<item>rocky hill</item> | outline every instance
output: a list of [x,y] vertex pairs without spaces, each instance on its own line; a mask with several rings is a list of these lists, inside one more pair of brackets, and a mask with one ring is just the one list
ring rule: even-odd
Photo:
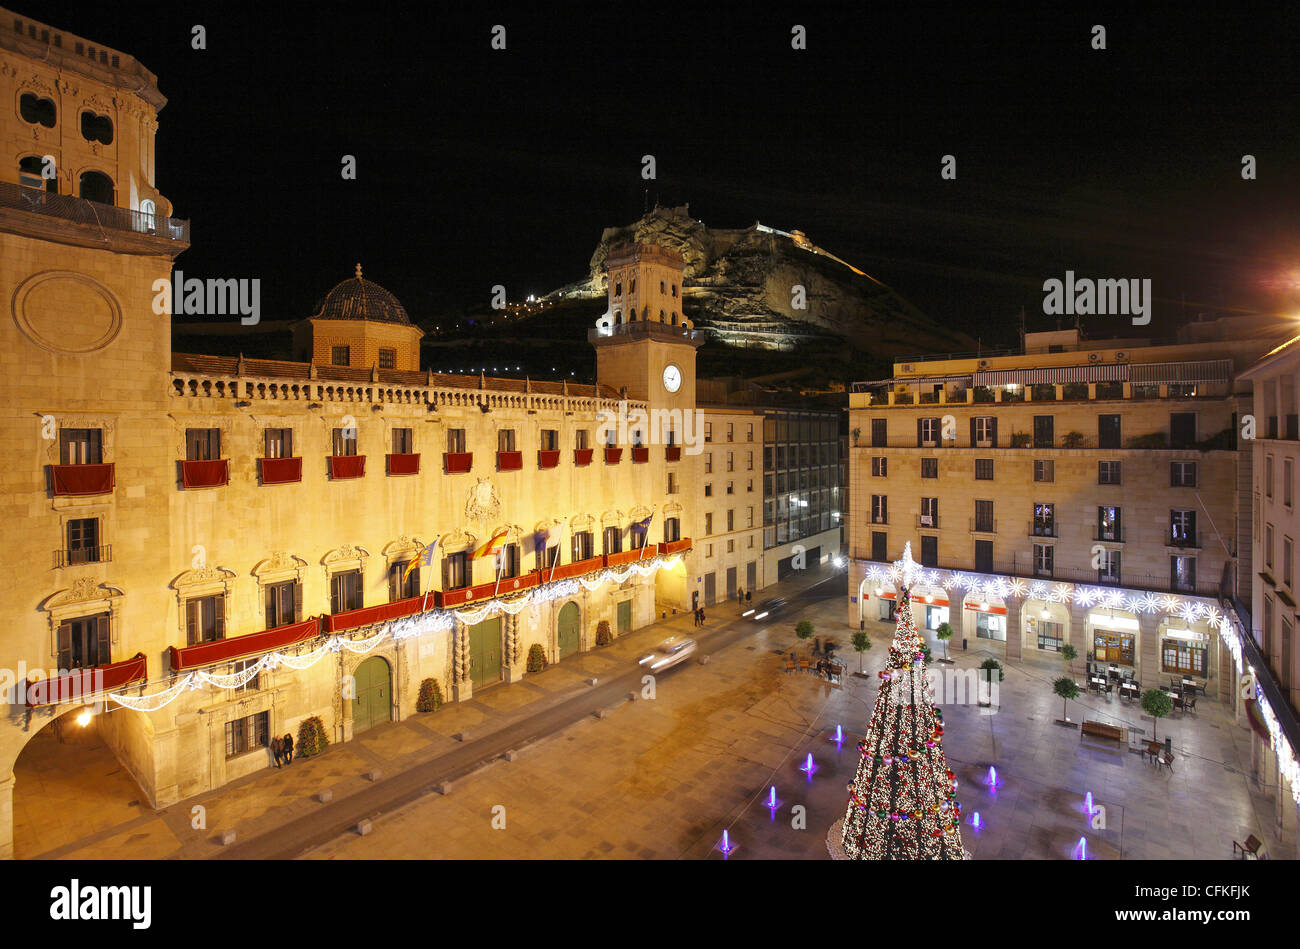
[[[975,349],[974,339],[939,325],[878,280],[813,244],[800,231],[784,232],[757,224],[745,229],[710,229],[691,217],[688,206],[669,209],[657,208],[630,226],[606,228],[592,256],[587,278],[554,291],[548,301],[599,298],[606,296],[605,260],[610,248],[629,241],[658,244],[680,252],[684,259],[683,310],[699,327],[708,328],[719,342],[729,345],[783,350],[838,337],[858,349],[882,356]],[[796,286],[803,287],[806,309],[794,306]]]

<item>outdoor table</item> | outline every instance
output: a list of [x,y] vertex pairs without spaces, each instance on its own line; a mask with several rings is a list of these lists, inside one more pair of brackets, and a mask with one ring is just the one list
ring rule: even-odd
[[1163,743],[1154,740],[1147,742],[1144,754],[1158,759],[1158,756],[1163,749]]

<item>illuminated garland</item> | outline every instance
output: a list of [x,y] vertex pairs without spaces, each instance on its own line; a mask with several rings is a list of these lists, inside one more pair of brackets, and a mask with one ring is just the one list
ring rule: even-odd
[[240,672],[227,674],[198,671],[187,673],[162,691],[143,696],[110,693],[106,696],[121,706],[137,711],[152,712],[167,706],[186,691],[201,690],[205,685],[225,690],[240,689],[264,670],[272,670],[282,666],[298,671],[305,671],[327,656],[342,650],[359,655],[370,652],[390,637],[395,641],[452,629],[456,620],[470,627],[497,613],[517,615],[530,605],[535,606],[576,595],[581,587],[593,591],[608,582],[623,583],[635,573],[646,578],[661,569],[670,569],[680,562],[681,556],[675,554],[666,558],[656,557],[641,563],[635,563],[621,571],[605,569],[588,581],[587,577],[550,583],[509,598],[492,599],[470,610],[435,610],[384,622],[373,634],[362,640],[353,640],[338,636],[331,637],[306,654],[292,655],[279,652],[265,653]]

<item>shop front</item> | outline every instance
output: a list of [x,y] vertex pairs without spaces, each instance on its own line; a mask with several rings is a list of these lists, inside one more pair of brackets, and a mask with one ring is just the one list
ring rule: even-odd
[[1047,652],[1059,653],[1062,648],[1069,640],[1069,617],[1068,608],[1062,603],[1051,602],[1036,598],[1027,598],[1024,603],[1022,610],[1024,633],[1023,645],[1027,648]]
[[1093,611],[1088,617],[1091,648],[1090,659],[1096,663],[1132,669],[1136,667],[1139,647],[1139,624],[1137,618],[1128,612],[1116,610]]
[[1007,611],[1005,603],[1001,599],[979,596],[968,596],[964,605],[966,623],[963,628],[967,631],[967,638],[1005,643],[1007,636]]

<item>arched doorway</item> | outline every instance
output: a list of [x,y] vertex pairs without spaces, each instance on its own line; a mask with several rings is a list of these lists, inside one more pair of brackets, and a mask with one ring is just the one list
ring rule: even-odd
[[579,651],[580,635],[580,609],[575,602],[570,601],[563,606],[559,612],[557,623],[557,633],[559,656],[563,659]]
[[359,733],[381,723],[392,721],[391,670],[386,660],[381,657],[373,656],[363,661],[354,671],[355,693],[353,701],[353,734]]
[[81,724],[84,709],[74,708],[46,724],[27,742],[14,763],[13,814],[14,857],[34,858],[112,827],[131,821],[150,811],[150,800],[127,768],[120,761],[113,747],[130,724],[124,717],[141,714],[117,706],[110,711],[91,715]]

